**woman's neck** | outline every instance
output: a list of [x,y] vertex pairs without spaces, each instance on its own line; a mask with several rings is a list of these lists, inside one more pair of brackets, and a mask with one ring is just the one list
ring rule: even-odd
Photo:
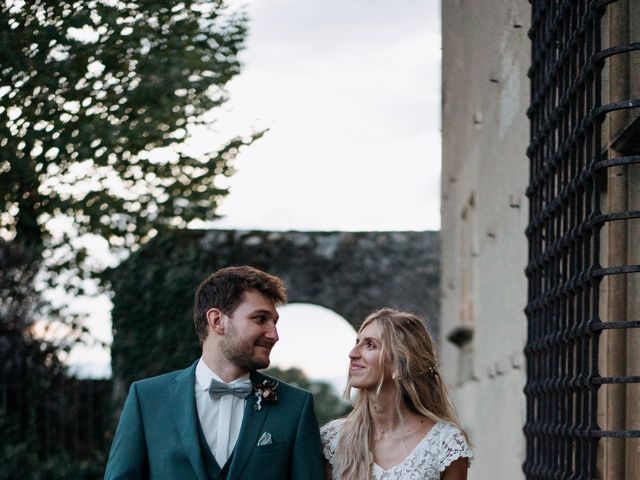
[[409,426],[407,421],[415,416],[403,402],[399,407],[396,405],[397,399],[395,390],[388,389],[384,389],[377,394],[371,391],[368,400],[373,429],[375,434],[390,434],[404,430]]

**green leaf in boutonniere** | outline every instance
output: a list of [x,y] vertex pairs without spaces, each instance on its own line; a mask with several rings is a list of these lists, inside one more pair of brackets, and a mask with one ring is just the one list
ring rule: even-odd
[[257,399],[256,403],[254,406],[254,410],[260,410],[262,407],[262,401],[269,402],[274,402],[278,400],[278,393],[276,390],[279,383],[266,379],[259,383],[253,386],[255,390],[254,394]]

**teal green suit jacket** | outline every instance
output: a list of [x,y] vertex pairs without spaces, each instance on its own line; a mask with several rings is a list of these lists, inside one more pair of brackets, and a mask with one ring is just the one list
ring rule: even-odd
[[[198,418],[195,401],[195,363],[189,368],[133,383],[124,405],[107,464],[105,478],[109,480],[134,479],[172,480],[207,480],[198,437]],[[250,479],[269,480],[324,480],[324,474],[318,425],[313,406],[313,396],[308,392],[281,382],[278,387],[278,400],[274,402],[263,402],[260,410],[253,409],[257,398],[252,395],[247,399],[241,428],[227,476],[228,480]],[[258,441],[264,432],[271,434],[272,444],[257,446]],[[254,371],[251,376],[254,385],[269,377]]]

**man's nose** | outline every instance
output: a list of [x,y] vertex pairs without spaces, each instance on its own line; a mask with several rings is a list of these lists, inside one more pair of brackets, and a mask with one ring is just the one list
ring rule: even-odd
[[279,340],[279,337],[275,323],[271,322],[270,323],[266,333],[265,336],[270,339],[275,343]]

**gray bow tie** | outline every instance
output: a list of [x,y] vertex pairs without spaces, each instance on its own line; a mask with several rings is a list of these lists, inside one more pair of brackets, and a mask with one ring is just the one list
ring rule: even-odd
[[252,394],[253,386],[249,379],[229,384],[212,379],[209,388],[209,393],[212,398],[217,399],[224,395],[231,394],[239,398],[246,398]]

